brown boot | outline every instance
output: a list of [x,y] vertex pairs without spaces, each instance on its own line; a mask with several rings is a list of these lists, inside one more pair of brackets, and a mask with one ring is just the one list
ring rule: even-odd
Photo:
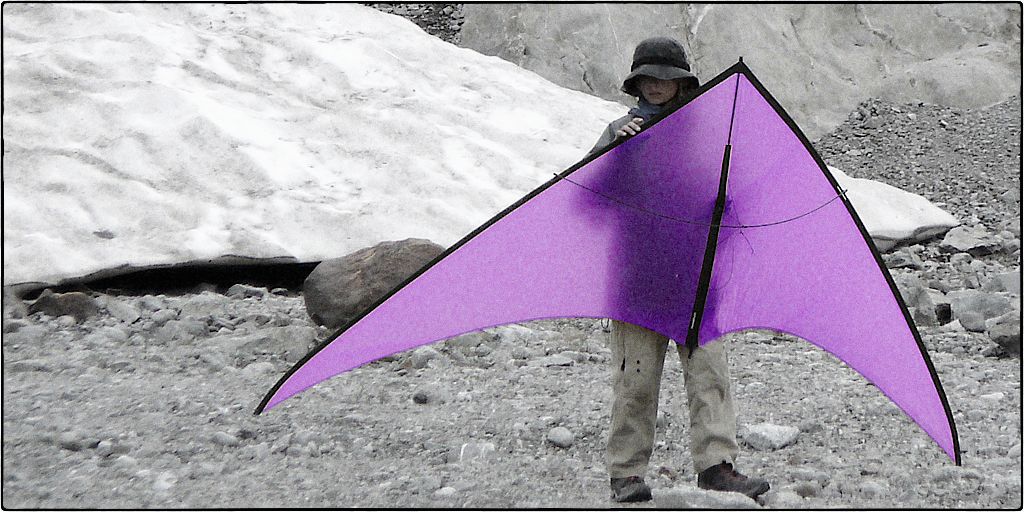
[[611,499],[616,502],[635,502],[648,501],[652,499],[651,491],[649,487],[640,476],[633,476],[624,478],[611,478],[610,481],[612,494]]
[[710,490],[742,493],[753,499],[769,490],[771,485],[764,479],[745,476],[736,471],[731,464],[725,462],[711,467],[699,473],[698,478],[698,488]]

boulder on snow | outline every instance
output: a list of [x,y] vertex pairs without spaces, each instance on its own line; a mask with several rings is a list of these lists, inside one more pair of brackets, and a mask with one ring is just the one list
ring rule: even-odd
[[73,292],[57,294],[48,289],[43,291],[40,295],[27,309],[30,314],[41,312],[55,318],[67,315],[74,317],[75,321],[79,323],[99,312],[99,307],[95,299],[81,292]]
[[1010,310],[1011,304],[1007,298],[996,294],[973,290],[960,290],[951,292],[946,296],[950,298],[952,317],[960,322],[966,330],[976,332],[985,332],[986,328],[985,321],[1003,314]]
[[319,264],[306,279],[303,286],[303,293],[307,312],[315,323],[336,329],[342,327],[443,252],[444,247],[424,239],[408,239],[400,241],[388,241],[355,252],[340,258],[325,261]]

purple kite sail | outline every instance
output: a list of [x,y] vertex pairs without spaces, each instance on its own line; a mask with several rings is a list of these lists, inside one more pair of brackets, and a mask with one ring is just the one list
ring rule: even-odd
[[330,377],[394,353],[488,327],[540,319],[573,317],[610,318],[642,326],[692,347],[744,329],[769,329],[795,335],[833,354],[870,380],[921,427],[959,465],[959,443],[947,400],[918,333],[876,248],[847,198],[801,131],[741,61],[701,87],[692,99],[649,122],[640,134],[619,142],[569,168],[467,236],[297,363],[266,395],[257,414]]

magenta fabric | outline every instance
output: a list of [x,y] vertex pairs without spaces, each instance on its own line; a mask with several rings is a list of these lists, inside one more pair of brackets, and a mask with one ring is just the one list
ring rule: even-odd
[[750,71],[740,63],[713,80],[702,94],[641,133],[548,184],[465,239],[333,339],[310,354],[277,383],[257,412],[265,410],[329,377],[389,355],[487,327],[539,319],[574,317],[611,318],[647,327],[682,343],[688,332],[721,174],[725,145],[732,143],[725,212],[714,256],[713,273],[699,332],[699,344],[709,343],[727,333],[752,328],[767,328],[796,335],[834,354],[870,380],[929,434],[955,461],[959,460],[954,426],[937,379],[904,308],[894,294],[891,279],[831,177],[789,119],[758,87]]

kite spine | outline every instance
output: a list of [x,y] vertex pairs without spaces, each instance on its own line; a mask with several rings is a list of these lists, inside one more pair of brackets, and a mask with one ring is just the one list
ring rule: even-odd
[[710,285],[720,230],[721,221],[724,213],[727,191],[728,173],[732,147],[730,143],[725,147],[718,191],[714,208],[698,284],[697,293],[685,344],[688,349],[688,357],[692,357],[694,351],[698,345],[698,337]]
[[724,152],[718,191],[708,235],[692,313],[685,344],[688,350],[688,357],[692,357],[694,351],[698,346],[699,334],[711,280],[718,241],[727,195],[728,174],[732,148],[731,142],[739,85],[739,74],[737,74],[730,120],[728,137]]

